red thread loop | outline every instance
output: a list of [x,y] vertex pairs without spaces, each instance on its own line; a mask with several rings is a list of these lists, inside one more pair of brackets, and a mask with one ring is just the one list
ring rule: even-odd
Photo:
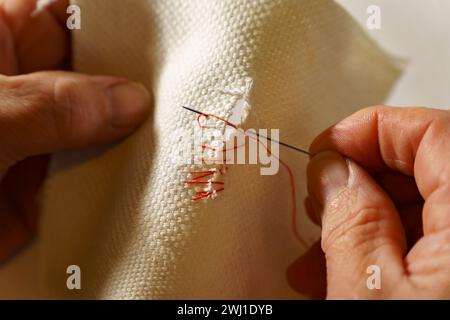
[[[197,190],[195,196],[190,200],[195,201],[210,198],[215,199],[218,193],[225,190],[225,183],[222,181],[214,180],[215,176],[219,175],[223,176],[227,168],[224,164],[215,168],[205,171],[192,171],[190,172],[192,179],[185,181],[189,185],[205,185],[209,188],[201,190]],[[306,241],[298,234],[297,227],[297,218],[296,213],[297,209],[296,196],[296,192],[294,176],[289,166],[279,158],[272,154],[267,145],[262,142],[259,137],[246,134],[244,130],[237,127],[237,126],[222,118],[211,114],[203,113],[197,116],[197,122],[200,128],[212,128],[201,123],[201,119],[204,117],[207,123],[208,118],[213,118],[223,122],[227,125],[242,132],[245,136],[255,140],[266,149],[269,155],[275,157],[286,170],[289,176],[289,180],[291,188],[292,214],[291,219],[293,232],[296,238],[303,246],[307,247]],[[203,150],[219,151],[224,152],[228,151],[226,148],[219,150],[210,146],[202,145],[202,156],[201,160],[206,163],[209,162],[223,162],[223,159],[216,160],[203,157]],[[234,147],[230,150],[239,148],[244,146],[243,145]],[[215,188],[215,186],[220,186],[222,187]],[[225,159],[225,165],[227,162]]]

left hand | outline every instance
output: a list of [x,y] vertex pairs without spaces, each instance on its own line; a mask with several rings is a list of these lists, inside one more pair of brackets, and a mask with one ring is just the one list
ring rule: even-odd
[[68,0],[58,0],[37,15],[33,15],[37,0],[0,0],[0,263],[11,256],[30,241],[36,233],[39,209],[37,197],[46,176],[50,153],[114,141],[131,133],[147,118],[149,103],[149,94],[143,86],[121,78],[105,76],[91,76],[65,71],[46,71],[50,70],[70,70],[70,33],[65,24]]

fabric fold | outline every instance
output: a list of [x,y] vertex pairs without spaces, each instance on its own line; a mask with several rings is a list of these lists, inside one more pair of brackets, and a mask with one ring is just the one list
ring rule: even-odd
[[[282,167],[275,176],[261,176],[258,165],[231,165],[223,176],[224,190],[215,197],[192,201],[194,189],[184,181],[200,166],[172,161],[185,146],[173,133],[180,130],[192,132],[196,116],[182,109],[183,104],[227,119],[237,103],[245,103],[245,119],[240,125],[245,128],[280,129],[280,140],[307,148],[315,135],[336,121],[363,107],[383,102],[400,72],[394,63],[365,33],[339,5],[330,0],[214,0],[139,0],[131,1],[76,0],[82,12],[82,29],[74,31],[74,68],[80,72],[123,76],[144,83],[154,95],[152,114],[144,126],[132,136],[114,145],[82,151],[62,153],[54,157],[51,174],[45,190],[40,259],[40,274],[44,296],[52,298],[174,299],[276,299],[301,297],[288,286],[285,275],[288,265],[305,250],[296,240],[292,231],[292,204],[288,172]],[[305,156],[281,147],[280,158],[290,166],[296,184],[297,224],[298,232],[309,244],[317,238],[317,231],[305,216],[302,204],[305,194]],[[67,290],[65,269],[74,263],[82,269],[82,290]]]

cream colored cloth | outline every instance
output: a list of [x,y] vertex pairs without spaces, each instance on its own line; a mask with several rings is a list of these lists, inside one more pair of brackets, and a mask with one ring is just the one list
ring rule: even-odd
[[[40,274],[45,298],[253,298],[295,298],[299,296],[290,289],[285,279],[286,268],[304,250],[294,238],[291,225],[292,206],[287,172],[282,167],[276,176],[261,176],[256,165],[232,165],[224,176],[225,190],[215,199],[192,201],[193,189],[185,183],[195,166],[176,164],[170,160],[184,147],[172,134],[177,128],[191,130],[196,116],[180,108],[184,104],[225,118],[239,100],[247,101],[247,117],[241,126],[248,128],[279,128],[281,141],[306,147],[315,135],[330,124],[361,107],[382,102],[398,74],[392,63],[337,4],[328,0],[153,0],[78,0],[82,14],[82,29],[74,32],[74,68],[80,72],[125,76],[142,82],[155,94],[151,117],[139,131],[125,141],[111,146],[61,154],[55,157],[45,193],[40,260]],[[290,165],[295,175],[299,233],[311,243],[317,236],[302,212],[305,179],[304,170],[308,157],[281,147],[281,159]],[[68,290],[66,286],[66,267],[73,264],[80,265],[82,272],[82,291]]]

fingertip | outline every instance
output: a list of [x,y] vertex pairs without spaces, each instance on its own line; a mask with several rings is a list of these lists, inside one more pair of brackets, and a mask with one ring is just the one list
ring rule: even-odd
[[122,82],[111,86],[107,89],[107,93],[110,102],[109,106],[110,110],[110,122],[113,127],[120,129],[134,128],[144,122],[149,113],[150,95],[146,88],[141,83],[127,82]]

